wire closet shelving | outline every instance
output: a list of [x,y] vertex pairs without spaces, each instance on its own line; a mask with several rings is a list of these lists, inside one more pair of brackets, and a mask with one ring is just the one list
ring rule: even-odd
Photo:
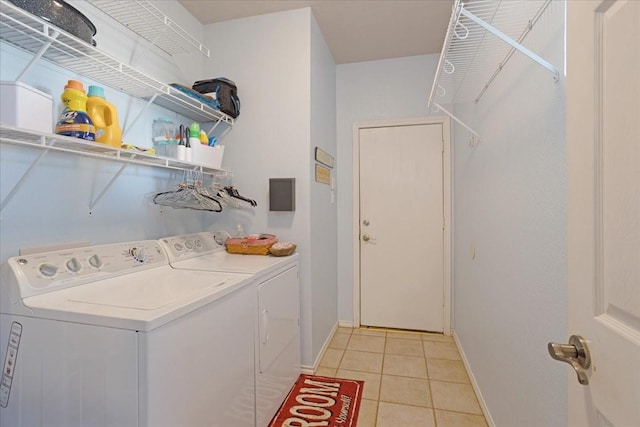
[[150,2],[146,0],[115,1],[111,0],[86,0],[91,4],[148,41],[152,44],[157,46],[168,54],[172,55],[197,51],[206,57],[210,57],[210,50],[167,16]]
[[442,51],[428,101],[429,106],[434,111],[443,111],[479,139],[479,134],[452,113],[450,105],[457,103],[478,102],[514,53],[519,51],[549,71],[556,82],[559,77],[558,69],[521,44],[546,11],[552,0],[482,0],[467,2],[455,0]]
[[141,72],[78,38],[27,12],[7,1],[1,0],[0,39],[34,55],[31,61],[15,80],[19,80],[36,61],[43,59],[137,98],[144,99],[199,122],[214,122],[216,126],[222,122],[232,127],[235,119],[185,94],[171,86]]
[[[143,73],[103,52],[90,44],[5,0],[0,0],[0,40],[31,54],[32,58],[23,68],[14,81],[19,81],[37,61],[43,59],[137,98],[147,101],[146,107],[153,103],[196,121],[213,123],[210,133],[222,123],[227,126],[222,135],[229,131],[235,122],[233,118]],[[1,213],[30,173],[48,152],[66,152],[88,157],[110,160],[122,163],[120,168],[90,202],[89,209],[94,207],[129,163],[186,172],[194,172],[211,176],[231,176],[230,172],[193,163],[133,150],[127,150],[58,135],[42,133],[0,124],[0,143],[40,149],[40,153],[0,202]],[[111,17],[169,54],[199,51],[209,57],[209,50],[188,34],[146,0],[107,2],[100,0],[91,0],[92,4],[107,14],[116,13]],[[143,109],[133,120],[129,128],[141,117]],[[125,11],[120,13],[114,9]]]

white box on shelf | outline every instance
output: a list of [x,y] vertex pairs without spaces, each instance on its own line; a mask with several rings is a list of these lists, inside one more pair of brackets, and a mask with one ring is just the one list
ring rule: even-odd
[[192,150],[192,162],[198,164],[219,170],[221,167],[224,151],[224,146],[220,145],[213,147],[202,144],[193,144],[191,148]]
[[49,133],[53,133],[54,128],[53,117],[53,103],[52,96],[30,86],[18,81],[0,81],[0,122],[12,126],[35,131]]

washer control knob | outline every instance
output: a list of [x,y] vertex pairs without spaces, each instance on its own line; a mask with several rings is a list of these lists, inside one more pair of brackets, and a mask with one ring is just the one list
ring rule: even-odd
[[102,267],[103,263],[101,258],[96,254],[93,254],[88,260],[89,264],[94,268],[98,269]]
[[193,245],[192,241],[188,240],[184,242],[185,249],[186,247],[188,250],[192,250],[193,249]]
[[174,245],[173,245],[175,250],[179,252],[181,252],[183,249],[183,245],[179,243],[174,243]]
[[44,263],[40,265],[38,269],[41,274],[46,277],[52,277],[57,273],[58,269],[59,268],[55,265],[47,263]]
[[133,247],[130,251],[130,252],[134,259],[135,260],[140,263],[145,263],[143,262],[147,261],[148,256],[146,252],[143,248]]
[[81,265],[79,261],[74,257],[73,257],[66,262],[66,266],[68,270],[74,273],[76,273],[80,271],[81,267]]
[[203,244],[201,239],[196,239],[194,242],[194,243],[197,249],[198,248],[202,248]]

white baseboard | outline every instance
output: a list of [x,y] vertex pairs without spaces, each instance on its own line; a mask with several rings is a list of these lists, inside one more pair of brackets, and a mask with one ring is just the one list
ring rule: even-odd
[[487,423],[489,427],[495,427],[495,425],[477,382],[471,370],[470,365],[455,330],[451,330],[452,334],[461,356],[463,362],[468,373],[472,386],[475,392],[484,415]]
[[315,371],[313,367],[306,365],[302,365],[301,368],[301,373],[309,375],[314,375],[315,373]]
[[344,321],[340,320],[339,322],[338,320],[338,326],[343,327],[349,328],[353,328],[353,322],[348,321]]
[[311,375],[315,374],[315,373],[324,354],[329,345],[330,342],[338,328],[338,326],[342,326],[341,323],[343,322],[336,322],[336,323],[329,334],[325,341],[314,362],[313,366],[305,365],[301,365],[301,369],[302,373]]

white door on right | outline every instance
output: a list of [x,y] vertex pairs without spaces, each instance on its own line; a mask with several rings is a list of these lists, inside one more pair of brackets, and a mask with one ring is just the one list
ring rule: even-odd
[[582,336],[587,342],[591,355],[591,367],[586,371],[589,385],[580,385],[573,370],[569,380],[569,427],[607,426],[626,427],[640,427],[640,2],[636,0],[610,0],[606,1],[568,1],[567,42],[567,146],[568,168],[568,241],[569,333]]

